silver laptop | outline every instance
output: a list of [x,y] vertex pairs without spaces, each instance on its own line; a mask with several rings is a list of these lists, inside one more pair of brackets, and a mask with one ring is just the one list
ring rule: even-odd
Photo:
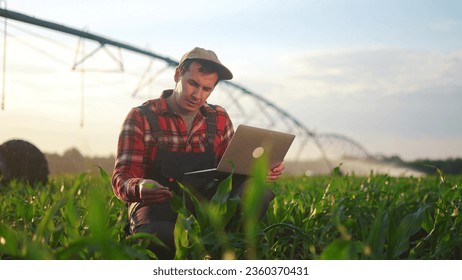
[[234,173],[235,174],[249,175],[252,171],[254,161],[266,153],[268,157],[268,170],[282,162],[296,135],[240,124],[236,130],[221,160],[216,168],[193,171],[184,174],[187,175],[202,174],[206,172]]

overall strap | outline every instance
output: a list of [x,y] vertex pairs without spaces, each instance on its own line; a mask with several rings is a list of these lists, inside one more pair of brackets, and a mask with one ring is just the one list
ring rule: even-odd
[[[215,110],[214,110],[210,112],[207,112],[207,126],[206,135],[208,143],[207,145],[207,149],[211,149],[213,151],[214,144],[214,140],[216,136],[217,129],[217,125],[216,118],[217,114]],[[215,105],[208,105],[214,109],[215,109]]]
[[155,138],[158,136],[162,135],[162,131],[161,131],[158,123],[158,119],[156,115],[150,110],[148,105],[146,104],[144,105],[142,105],[138,106],[138,107],[146,117],[148,121],[151,128],[153,138],[154,137]]
[[159,126],[159,122],[157,121],[157,117],[149,108],[147,104],[145,105],[141,105],[137,107],[141,110],[148,120],[149,124],[151,127],[152,132],[155,132],[160,131]]

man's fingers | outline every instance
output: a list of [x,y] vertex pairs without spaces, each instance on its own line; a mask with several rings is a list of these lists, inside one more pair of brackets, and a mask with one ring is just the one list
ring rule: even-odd
[[161,202],[170,199],[173,195],[171,191],[167,188],[162,187],[160,188],[151,189],[147,188],[143,188],[140,193],[140,197],[142,201],[149,202]]

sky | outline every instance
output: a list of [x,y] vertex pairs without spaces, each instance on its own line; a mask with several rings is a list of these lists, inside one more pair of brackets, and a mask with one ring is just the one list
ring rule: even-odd
[[[183,53],[195,46],[214,50],[233,73],[235,82],[248,88],[288,111],[308,128],[317,133],[337,133],[355,140],[374,155],[399,156],[404,160],[453,158],[462,156],[462,1],[438,0],[336,0],[275,1],[245,0],[221,1],[93,0],[68,1],[52,0],[16,0],[5,2],[8,9],[153,51],[178,61]],[[44,151],[60,153],[73,146],[87,155],[107,155],[115,153],[120,126],[129,109],[142,103],[143,99],[130,97],[138,81],[131,76],[128,64],[134,65],[138,78],[148,64],[133,55],[123,55],[128,68],[125,74],[90,73],[83,76],[78,72],[69,70],[79,45],[77,39],[54,33],[43,35],[72,46],[72,51],[62,52],[59,43],[54,47],[44,46],[43,40],[30,34],[42,34],[43,30],[9,20],[6,55],[4,109],[0,111],[0,143],[13,138],[25,138]],[[159,79],[159,89],[172,87],[173,78]],[[85,83],[85,94],[80,93]],[[82,114],[82,101],[86,105]]]

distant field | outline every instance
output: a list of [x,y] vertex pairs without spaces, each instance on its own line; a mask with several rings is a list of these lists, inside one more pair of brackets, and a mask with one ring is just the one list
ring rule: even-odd
[[[330,176],[284,177],[279,182],[269,185],[277,194],[264,220],[256,222],[256,210],[252,207],[243,207],[241,221],[228,223],[228,219],[235,215],[236,201],[227,197],[229,182],[223,181],[213,203],[198,205],[198,217],[191,216],[180,204],[177,197],[174,204],[179,214],[176,231],[177,259],[398,259],[461,259],[462,239],[462,228],[460,211],[462,205],[461,176],[399,177],[380,175],[359,176],[334,174]],[[98,176],[84,174],[64,177],[52,177],[48,186],[35,188],[19,183],[13,183],[0,189],[0,259],[152,259],[157,257],[145,249],[145,239],[150,236],[125,236],[123,228],[126,222],[126,206],[114,197],[107,175],[104,171]],[[250,206],[258,204],[260,192],[265,183],[261,172],[256,171],[253,190],[245,199]]]

